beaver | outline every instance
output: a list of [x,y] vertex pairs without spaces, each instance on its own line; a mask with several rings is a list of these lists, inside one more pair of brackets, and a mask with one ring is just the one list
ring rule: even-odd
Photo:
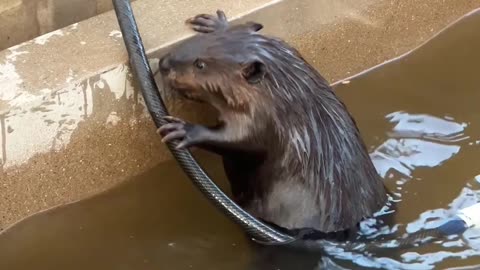
[[167,123],[158,129],[163,142],[179,140],[178,148],[198,147],[221,155],[226,175],[230,183],[233,200],[255,217],[286,230],[309,229],[326,233],[344,231],[357,227],[360,221],[370,217],[387,203],[388,192],[381,178],[374,167],[355,121],[342,101],[338,98],[322,75],[309,64],[296,49],[281,39],[260,34],[263,24],[253,22],[229,26],[224,12],[219,10],[216,15],[201,14],[187,20],[187,24],[198,34],[178,45],[160,59],[159,68],[164,86],[188,99],[209,104],[218,112],[218,124],[209,127],[188,122],[172,116],[165,117]]

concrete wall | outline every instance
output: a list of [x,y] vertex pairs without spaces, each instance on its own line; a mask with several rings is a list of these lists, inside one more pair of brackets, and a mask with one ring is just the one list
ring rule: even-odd
[[[0,52],[0,231],[24,217],[48,208],[82,199],[105,190],[170,158],[170,154],[161,143],[127,66],[127,56],[114,12],[110,11],[81,22],[47,34]],[[403,53],[416,46],[453,21],[480,5],[480,0],[404,0],[400,1],[380,0],[289,0],[285,1],[257,0],[228,1],[222,0],[191,1],[187,0],[162,0],[161,7],[156,0],[138,0],[133,6],[143,41],[150,57],[159,57],[169,44],[193,34],[183,25],[185,19],[199,13],[211,13],[221,7],[230,18],[239,16],[241,20],[254,19],[264,24],[266,33],[281,36],[298,48],[313,65],[330,81],[341,79]],[[212,115],[205,107],[179,102],[167,101],[170,113],[194,121],[209,121]],[[30,23],[28,16],[17,16],[18,31],[22,32],[22,23]],[[2,3],[5,11],[9,4],[14,9],[21,1],[10,0]],[[42,1],[31,1],[37,5]]]
[[110,10],[113,8],[111,0],[2,0],[0,3],[0,50],[2,50],[41,35],[89,18]]

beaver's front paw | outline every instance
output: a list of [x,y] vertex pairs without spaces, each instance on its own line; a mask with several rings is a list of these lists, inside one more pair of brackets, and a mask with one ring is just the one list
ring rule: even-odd
[[219,31],[225,31],[228,27],[228,22],[226,16],[224,12],[218,9],[216,18],[214,15],[204,14],[199,14],[194,17],[187,20],[186,23],[189,24],[194,31],[204,33],[209,33]]
[[168,123],[164,125],[157,129],[157,133],[163,137],[161,142],[167,143],[179,138],[180,141],[176,148],[178,149],[187,148],[197,143],[199,138],[198,125],[191,124],[184,121],[178,118],[170,116],[166,116],[162,118],[168,122]]

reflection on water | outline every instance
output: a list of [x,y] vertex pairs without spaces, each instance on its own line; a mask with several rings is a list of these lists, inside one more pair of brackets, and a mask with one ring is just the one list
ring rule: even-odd
[[[478,145],[480,113],[476,104],[479,97],[480,77],[478,73],[480,60],[480,33],[476,30],[480,25],[480,11],[476,11],[453,26],[447,29],[423,46],[403,57],[350,79],[348,84],[336,83],[336,90],[345,101],[357,120],[364,136],[372,150],[371,155],[376,167],[399,202],[395,217],[397,222],[397,233],[403,234],[437,226],[453,215],[460,209],[480,201],[480,186],[477,176],[480,172],[477,162],[480,152]],[[361,266],[388,269],[433,269],[464,266],[478,266],[480,262],[480,229],[470,229],[460,237],[454,236],[448,239],[405,251],[394,251],[377,256],[356,252],[346,253],[338,246],[331,247],[330,252],[338,253],[338,257]],[[373,102],[375,106],[364,106]]]
[[[247,269],[348,269],[369,268],[392,269],[477,269],[480,264],[480,229],[470,229],[462,235],[407,250],[390,249],[374,253],[361,250],[346,250],[343,245],[325,243],[326,252],[334,256],[321,258],[322,254],[255,246],[247,240],[239,229],[212,207],[188,181],[174,162],[164,164],[113,190],[94,198],[36,215],[0,234],[0,269]],[[479,74],[480,52],[480,10],[448,29],[425,45],[406,56],[350,79],[348,84],[336,84],[335,88],[356,118],[376,166],[398,203],[395,213],[395,223],[388,230],[399,235],[438,225],[462,208],[480,201],[480,168],[477,161],[479,157],[480,115],[478,108],[480,78]],[[218,160],[202,153],[201,159],[215,179],[224,179]],[[115,121],[114,114],[108,119]]]
[[462,137],[466,124],[460,124],[429,115],[413,115],[402,112],[396,112],[386,116],[391,122],[397,123],[389,134],[389,138],[370,155],[380,175],[384,178],[390,170],[394,170],[406,176],[410,176],[413,169],[417,167],[434,167],[439,165],[459,152],[460,146],[455,143],[469,138]]
[[[350,263],[353,260],[357,265],[385,269],[434,269],[440,265],[444,264],[469,265],[473,263],[480,263],[480,228],[472,228],[464,233],[461,237],[455,236],[428,245],[410,249],[396,254],[389,253],[384,257],[378,257],[369,255],[365,253],[355,252],[343,249],[340,245],[332,245],[327,247],[328,252],[337,258],[347,261],[349,265],[353,267]],[[467,183],[460,193],[447,207],[429,210],[421,213],[419,218],[408,223],[403,230],[408,233],[416,232],[421,229],[426,229],[436,227],[442,224],[448,218],[453,216],[461,209],[472,205],[480,201],[480,185],[477,181],[472,181]],[[456,260],[465,260],[462,262],[451,262]],[[393,259],[394,256],[400,257]]]

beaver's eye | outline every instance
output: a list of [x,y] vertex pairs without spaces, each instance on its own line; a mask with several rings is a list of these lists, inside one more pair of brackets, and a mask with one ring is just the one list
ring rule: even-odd
[[202,68],[203,70],[206,66],[206,65],[203,61],[197,59],[194,63],[195,67],[201,70]]

